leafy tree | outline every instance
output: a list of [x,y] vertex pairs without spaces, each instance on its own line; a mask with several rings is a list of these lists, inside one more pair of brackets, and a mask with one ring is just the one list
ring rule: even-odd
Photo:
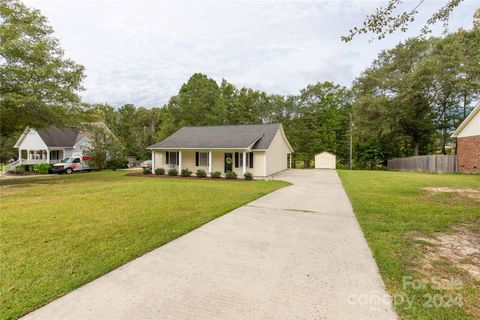
[[221,125],[230,124],[261,123],[265,108],[268,106],[269,98],[265,93],[247,88],[238,89],[224,79],[219,86],[213,79],[198,73],[191,76],[189,80],[182,86],[178,94],[172,97],[164,108],[164,112],[160,116],[162,123],[166,125],[166,128],[161,128],[161,137],[165,137],[183,126]]
[[220,93],[219,88],[215,80],[209,78],[205,75],[197,73],[192,76],[181,88],[178,95],[171,98],[166,107],[170,113],[173,121],[178,127],[196,125],[210,125],[219,124],[221,112],[217,107]]
[[84,67],[65,57],[57,39],[53,37],[53,30],[47,23],[46,19],[38,10],[30,9],[17,0],[1,0],[0,5],[0,119],[1,133],[3,137],[8,137],[23,131],[28,126],[39,128],[51,125],[67,124],[77,120],[68,117],[69,110],[78,107],[80,100],[78,93],[82,89],[81,82],[84,77]]
[[92,123],[83,125],[84,129],[89,133],[90,142],[90,146],[88,149],[89,154],[92,158],[91,162],[94,164],[94,168],[99,170],[105,169],[108,161],[116,163],[125,160],[125,155],[123,145],[118,140],[104,125],[97,123]]
[[[269,103],[269,98],[266,93],[247,88],[242,88],[234,90],[234,95],[226,98],[230,98],[230,104],[223,106],[224,113],[226,116],[224,120],[224,124],[253,124],[262,122],[262,116]],[[225,100],[222,91],[222,98]]]
[[[403,32],[408,30],[409,24],[413,22],[418,13],[418,9],[424,2],[424,0],[417,0],[416,4],[412,9],[402,10],[397,14],[399,7],[406,1],[402,0],[388,0],[387,4],[383,7],[377,8],[374,14],[367,15],[362,26],[351,29],[348,35],[341,37],[342,41],[347,42],[351,41],[354,37],[360,34],[373,33],[377,39],[384,39],[387,35],[399,30]],[[453,11],[463,0],[443,0],[444,5],[429,18],[422,29],[420,34],[425,35],[431,32],[430,26],[440,22],[443,24],[445,34],[448,30],[448,21]],[[480,16],[480,8],[475,12],[475,21],[478,21],[478,16]],[[411,5],[410,1],[407,5]]]
[[147,109],[142,107],[137,107],[131,104],[127,104],[116,109],[112,106],[105,104],[95,104],[88,107],[87,118],[91,121],[103,121],[113,133],[117,139],[124,147],[125,154],[129,156],[135,156],[139,159],[148,159],[152,154],[145,148],[156,142],[160,124],[167,125],[159,121],[160,109],[156,108]]
[[343,87],[334,84],[330,82],[324,82],[309,86],[301,91],[299,96],[294,101],[295,113],[292,114],[290,121],[281,121],[286,124],[286,133],[295,151],[295,156],[297,161],[303,161],[305,167],[309,167],[313,159],[315,154],[324,151],[329,151],[336,154],[340,153],[344,156],[347,145],[346,137],[348,128],[348,114],[350,109],[351,97],[349,90]]
[[358,143],[356,146],[355,158],[357,166],[364,169],[375,169],[384,165],[384,155],[382,154],[382,150],[379,144],[370,141],[365,143]]
[[470,106],[480,95],[480,67],[478,63],[480,56],[480,47],[479,34],[475,30],[469,31],[461,30],[444,38],[410,39],[392,49],[382,52],[372,65],[355,81],[354,90],[356,97],[354,107],[354,117],[358,139],[364,143],[368,141],[395,141],[397,145],[381,144],[382,148],[390,145],[389,149],[383,149],[381,154],[386,157],[416,155],[437,152],[447,153],[447,146],[451,144],[450,135],[467,113]]
[[480,53],[480,32],[476,31],[471,31],[461,30],[441,39],[432,39],[432,51],[426,64],[433,74],[434,95],[432,95],[432,99],[436,117],[435,121],[440,143],[441,152],[445,154],[447,153],[446,147],[451,141],[450,135],[460,123],[468,115],[471,104],[479,98],[480,94]]

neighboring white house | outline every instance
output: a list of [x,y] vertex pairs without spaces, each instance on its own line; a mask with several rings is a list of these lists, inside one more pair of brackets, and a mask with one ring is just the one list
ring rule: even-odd
[[[13,163],[8,164],[7,170],[19,165],[28,165],[42,163],[53,163],[60,162],[62,159],[81,156],[88,153],[88,150],[91,146],[89,133],[79,128],[71,127],[53,127],[37,130],[33,128],[26,128],[24,132],[13,147],[18,148],[18,159]],[[88,123],[89,126],[94,126],[103,130],[109,134],[113,134],[103,122]]]
[[328,152],[322,152],[320,153],[315,155],[315,168],[324,169],[336,169],[336,157],[335,155]]
[[82,156],[87,150],[90,145],[88,135],[77,128],[69,127],[64,128],[54,127],[38,130],[31,128],[27,128],[18,140],[14,147],[18,149],[18,165],[25,165],[41,163],[55,163],[65,158]]
[[200,127],[184,127],[162,141],[149,147],[152,152],[152,168],[175,168],[179,170],[186,168],[194,172],[198,169],[203,169],[208,173],[219,171],[223,174],[232,171],[241,176],[247,171],[258,177],[266,177],[288,168],[289,155],[294,152],[288,141],[281,124],[260,124],[255,125],[208,126]]

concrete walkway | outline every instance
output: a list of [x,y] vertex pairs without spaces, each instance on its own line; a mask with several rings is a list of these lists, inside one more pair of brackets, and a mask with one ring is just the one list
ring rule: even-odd
[[325,319],[354,320],[366,319],[379,320],[396,318],[373,259],[336,172],[324,170],[289,170],[280,174],[275,178],[290,181],[293,185],[270,194],[219,218],[190,233],[131,262],[28,315],[25,319],[257,319]]

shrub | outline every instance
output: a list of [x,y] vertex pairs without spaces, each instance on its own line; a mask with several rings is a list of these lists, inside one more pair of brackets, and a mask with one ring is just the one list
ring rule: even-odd
[[206,171],[201,169],[198,169],[196,172],[196,176],[202,178],[206,177],[207,175]]
[[244,175],[245,180],[252,180],[253,178],[253,177],[252,173],[248,172],[247,171]]
[[155,170],[155,174],[158,175],[164,175],[165,173],[165,169],[163,168],[156,168]]
[[177,176],[178,174],[178,170],[174,168],[168,170],[168,175],[171,176]]
[[217,179],[221,177],[221,173],[220,171],[217,171],[213,172],[210,174],[212,179]]
[[14,170],[15,174],[24,174],[26,171],[26,167],[24,166],[16,166]]
[[106,162],[106,168],[114,170],[115,169],[127,168],[128,166],[128,160],[121,158],[115,158],[107,161]]
[[188,170],[190,169],[184,168],[186,169],[182,169],[181,172],[181,176],[184,177],[188,177],[192,175],[192,171]]
[[39,163],[34,165],[34,172],[40,174],[47,174],[49,173],[50,165],[47,163]]
[[151,174],[152,172],[152,170],[148,168],[144,168],[143,170],[143,174]]
[[235,172],[231,171],[232,172],[228,172],[225,174],[225,178],[228,179],[235,179],[237,178],[237,174]]

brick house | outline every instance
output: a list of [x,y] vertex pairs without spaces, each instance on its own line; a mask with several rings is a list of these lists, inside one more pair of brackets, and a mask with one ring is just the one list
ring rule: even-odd
[[465,119],[457,129],[452,136],[457,138],[458,171],[462,173],[480,173],[480,102],[469,115]]

